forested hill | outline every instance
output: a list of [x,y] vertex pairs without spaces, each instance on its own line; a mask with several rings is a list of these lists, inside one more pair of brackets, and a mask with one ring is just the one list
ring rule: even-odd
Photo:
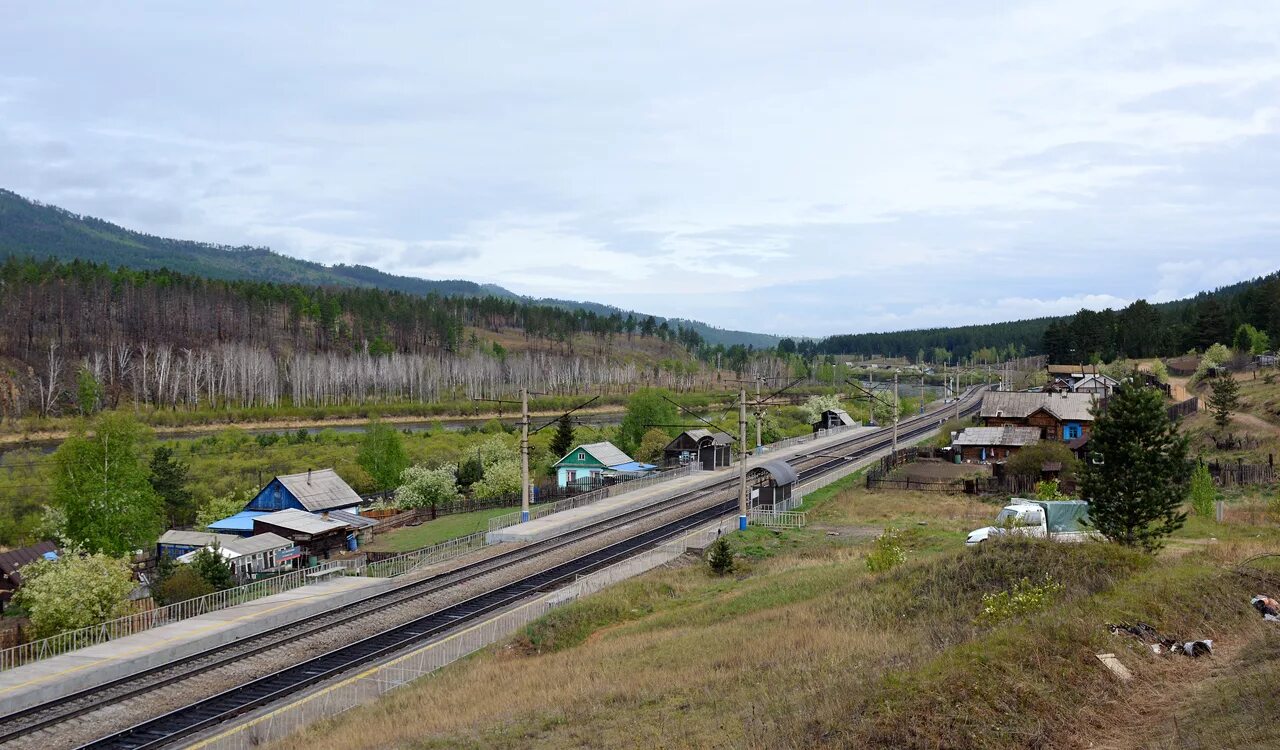
[[1207,291],[1190,298],[1155,304],[1140,299],[1120,310],[1080,311],[1075,315],[986,324],[880,333],[838,335],[812,342],[801,342],[798,348],[824,354],[854,354],[920,358],[934,362],[959,359],[990,362],[1000,358],[1030,354],[1047,354],[1052,361],[1069,362],[1178,355],[1194,348],[1202,350],[1215,343],[1233,344],[1242,325],[1268,335],[1272,346],[1280,342],[1280,271],[1266,276]]
[[[126,229],[101,219],[74,214],[60,208],[32,201],[10,191],[0,189],[0,257],[28,256],[39,259],[81,260],[138,270],[166,270],[218,280],[245,280],[314,286],[379,289],[420,296],[469,297],[489,296],[564,309],[586,311],[605,318],[615,314],[643,319],[650,316],[592,302],[522,297],[500,286],[461,280],[430,280],[389,274],[371,267],[356,265],[325,265],[282,255],[264,247],[238,247],[157,237]],[[707,343],[770,348],[778,341],[776,336],[720,329],[697,321],[685,321],[653,316],[658,323],[666,322],[696,331]]]

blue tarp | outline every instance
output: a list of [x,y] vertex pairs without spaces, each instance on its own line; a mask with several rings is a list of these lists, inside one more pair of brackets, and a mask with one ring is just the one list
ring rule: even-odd
[[242,511],[234,515],[211,523],[208,527],[209,531],[248,534],[252,534],[254,526],[253,519],[260,516],[268,515],[270,511]]
[[611,471],[626,472],[642,472],[654,470],[657,466],[635,461],[629,462],[608,467]]

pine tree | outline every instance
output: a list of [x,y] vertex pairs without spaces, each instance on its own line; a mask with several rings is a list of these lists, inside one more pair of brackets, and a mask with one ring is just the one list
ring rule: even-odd
[[1128,546],[1140,546],[1149,551],[1159,549],[1163,538],[1182,526],[1187,515],[1179,510],[1187,494],[1191,468],[1187,460],[1187,441],[1168,417],[1160,392],[1127,379],[1119,387],[1095,422],[1089,445],[1091,455],[1083,474],[1082,493],[1089,503],[1090,521],[1106,538]]
[[206,547],[199,550],[194,556],[190,564],[193,570],[207,583],[215,590],[221,590],[233,587],[236,583],[234,573],[230,565],[223,557],[215,544],[215,547]]
[[559,418],[556,431],[550,445],[551,454],[558,460],[574,448],[574,430],[571,420],[567,414]]
[[1230,423],[1232,412],[1237,410],[1239,406],[1239,392],[1238,385],[1232,376],[1224,373],[1213,380],[1213,390],[1209,400],[1209,405],[1214,414],[1214,420],[1220,429],[1225,429]]
[[712,572],[718,575],[725,575],[734,571],[735,565],[733,552],[725,537],[721,536],[710,545],[707,552],[707,563]]
[[185,463],[175,458],[173,449],[167,446],[158,446],[153,451],[150,466],[150,484],[164,502],[167,521],[171,527],[189,526],[195,523],[197,510],[193,500],[193,495],[186,487],[189,468]]

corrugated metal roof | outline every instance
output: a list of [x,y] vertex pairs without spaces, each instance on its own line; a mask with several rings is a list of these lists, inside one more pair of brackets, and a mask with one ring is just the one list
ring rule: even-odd
[[615,465],[609,467],[612,471],[621,472],[642,472],[649,471],[658,468],[654,465],[636,461],[632,461],[627,463]]
[[751,471],[765,471],[769,473],[773,479],[775,485],[784,485],[793,483],[799,478],[793,467],[784,460],[779,459],[765,462],[755,467],[752,467]]
[[248,555],[291,547],[293,543],[289,540],[272,532],[267,532],[248,537],[235,537],[232,541],[222,544],[223,548],[239,556]]
[[225,547],[231,542],[240,538],[232,535],[196,531],[178,530],[171,529],[164,532],[156,542],[165,545],[202,547],[210,545],[216,542]]
[[723,445],[732,443],[733,439],[732,437],[722,432],[716,432],[714,433],[707,429],[699,428],[700,429],[685,430],[683,434],[687,435],[696,442],[700,442],[706,439],[711,439],[713,445]]
[[327,468],[291,475],[285,475],[276,477],[289,492],[296,497],[306,510],[314,512],[358,507],[362,499],[333,469]]
[[1024,418],[1042,408],[1048,411],[1060,420],[1073,421],[1093,421],[1091,412],[1094,402],[1094,394],[1082,393],[1052,393],[994,392],[984,395],[979,415],[984,418],[993,417]]
[[1040,438],[1040,429],[1033,427],[1007,425],[998,427],[969,427],[962,431],[953,442],[953,445],[964,446],[1022,446],[1038,442]]
[[352,527],[361,529],[368,528],[378,525],[381,522],[377,519],[360,516],[356,513],[339,510],[329,511],[330,518],[336,519],[345,522]]
[[255,522],[266,523],[279,528],[306,534],[321,534],[342,528],[349,528],[347,523],[332,518],[326,519],[317,514],[295,509],[287,509],[256,518]]
[[607,467],[612,467],[633,462],[632,458],[619,449],[610,442],[604,441],[580,446],[578,450],[585,450],[597,460]]
[[229,517],[214,522],[208,525],[208,529],[219,530],[242,531],[252,531],[253,527],[253,519],[265,515],[269,515],[272,511],[242,511]]
[[44,541],[36,544],[0,553],[0,572],[15,586],[21,586],[22,578],[19,572],[20,568],[30,563],[44,558],[47,553],[57,553],[56,543],[49,541]]

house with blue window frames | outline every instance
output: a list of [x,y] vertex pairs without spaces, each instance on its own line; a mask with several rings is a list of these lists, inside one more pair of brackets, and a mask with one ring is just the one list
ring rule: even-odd
[[1095,394],[1070,392],[993,392],[984,395],[979,415],[980,422],[984,427],[1016,426],[1033,427],[1038,430],[1041,438],[1067,442],[1089,436],[1099,400]]

